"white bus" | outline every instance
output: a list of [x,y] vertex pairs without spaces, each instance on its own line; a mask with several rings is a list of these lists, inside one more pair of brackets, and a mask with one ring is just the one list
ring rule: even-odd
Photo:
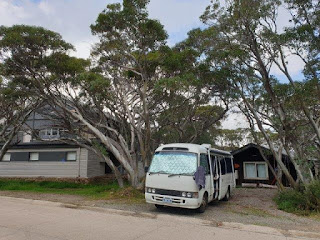
[[156,150],[149,168],[146,175],[146,179],[145,198],[147,203],[155,204],[156,208],[161,208],[165,206],[179,207],[183,208],[196,209],[200,212],[204,212],[209,202],[216,200],[229,200],[235,185],[235,179],[232,155],[228,152],[212,148],[209,144],[200,145],[183,143],[174,143],[161,146]]

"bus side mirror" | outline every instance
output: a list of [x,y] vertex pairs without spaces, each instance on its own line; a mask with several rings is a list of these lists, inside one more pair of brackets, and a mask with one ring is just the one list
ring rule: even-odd
[[147,173],[149,169],[149,167],[147,165],[145,168],[145,173]]

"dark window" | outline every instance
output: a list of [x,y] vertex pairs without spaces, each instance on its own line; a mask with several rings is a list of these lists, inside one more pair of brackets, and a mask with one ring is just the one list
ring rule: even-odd
[[184,151],[188,151],[189,149],[188,148],[176,147],[165,147],[161,150],[171,150]]
[[231,158],[225,158],[226,166],[226,173],[232,173],[232,163]]
[[208,155],[206,154],[200,154],[200,166],[203,166],[205,169],[206,174],[210,174],[209,161]]
[[62,162],[66,161],[66,152],[40,152],[39,155],[39,160],[42,161],[62,161]]
[[225,175],[226,173],[226,168],[225,161],[222,157],[222,159],[220,159],[221,173],[221,175]]
[[15,153],[11,153],[11,161],[29,161],[29,153],[27,152],[13,152]]
[[213,173],[214,175],[215,173],[216,161],[215,157],[216,158],[214,155],[210,155],[211,161],[211,170]]

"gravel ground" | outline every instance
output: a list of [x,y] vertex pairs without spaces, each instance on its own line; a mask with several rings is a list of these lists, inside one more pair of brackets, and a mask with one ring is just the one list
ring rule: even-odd
[[85,197],[70,195],[42,194],[25,192],[12,192],[8,191],[0,192],[0,195],[32,199],[52,201],[80,205],[94,206],[99,207],[123,210],[129,211],[133,211],[138,213],[142,212],[151,213],[156,215],[161,214],[177,215],[192,218],[200,218],[200,219],[212,221],[213,224],[218,224],[222,222],[237,222],[245,224],[251,224],[263,226],[267,226],[285,230],[296,230],[314,232],[320,232],[320,221],[309,217],[303,217],[281,211],[277,209],[275,204],[272,200],[277,192],[275,189],[263,189],[237,188],[229,202],[215,202],[209,205],[205,213],[204,214],[200,214],[193,210],[182,209],[178,208],[170,208],[168,207],[160,210],[149,204],[120,204],[114,201],[93,200],[89,200]]

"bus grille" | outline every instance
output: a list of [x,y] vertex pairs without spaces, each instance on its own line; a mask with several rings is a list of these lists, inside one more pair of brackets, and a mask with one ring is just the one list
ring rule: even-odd
[[156,194],[162,195],[175,196],[181,197],[181,193],[180,191],[170,190],[160,189],[156,189]]

